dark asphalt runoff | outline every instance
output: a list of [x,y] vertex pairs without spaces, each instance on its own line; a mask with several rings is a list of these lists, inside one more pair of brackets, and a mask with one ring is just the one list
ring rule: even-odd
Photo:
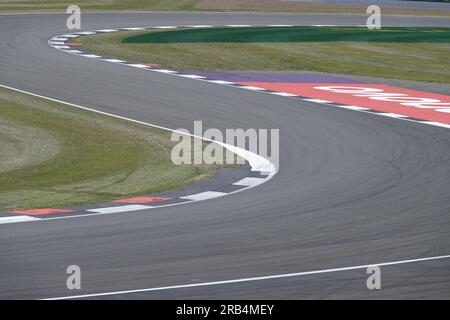
[[[204,128],[280,128],[280,171],[272,180],[262,186],[222,198],[156,210],[61,220],[0,225],[0,297],[5,299],[18,298],[46,298],[199,283],[354,266],[450,254],[450,130],[356,112],[163,74],[151,72],[63,53],[50,47],[46,42],[50,37],[66,33],[64,14],[0,14],[0,83],[6,85],[123,116],[172,128],[191,128],[194,120],[204,120]],[[361,269],[241,283],[117,295],[105,298],[284,298],[450,298],[450,260],[444,259],[382,267],[382,290],[370,291],[366,288],[367,270]],[[83,30],[132,26],[188,24],[335,24],[356,25],[365,24],[366,16],[221,13],[122,13],[118,14],[82,14]],[[385,17],[383,25],[408,26],[450,26],[450,17]],[[66,267],[74,264],[80,266],[82,273],[82,290],[66,289]]]

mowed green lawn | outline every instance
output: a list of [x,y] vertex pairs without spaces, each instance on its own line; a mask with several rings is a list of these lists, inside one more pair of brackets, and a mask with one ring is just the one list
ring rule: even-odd
[[110,200],[124,197],[155,193],[183,186],[214,174],[217,166],[207,166],[173,165],[170,159],[170,153],[174,142],[170,142],[170,132],[137,124],[20,93],[0,87],[0,210],[4,210],[49,207],[62,207]]
[[309,27],[271,28],[230,28],[174,30],[135,32],[120,32],[83,37],[79,38],[83,48],[96,53],[146,63],[158,63],[165,67],[183,70],[284,71],[314,71],[433,82],[450,83],[450,29],[437,28],[384,28],[380,30],[369,30],[365,28]]
[[83,11],[92,10],[190,10],[200,0],[105,0],[79,0],[75,2],[70,2],[63,0],[0,0],[0,11],[58,11],[65,12],[66,8],[71,4],[77,4]]
[[450,43],[450,28],[419,28],[415,27],[403,28],[398,27],[384,28],[377,30],[371,30],[365,27],[311,27],[307,26],[279,27],[244,27],[236,28],[224,27],[191,29],[187,28],[163,32],[148,32],[141,34],[123,38],[122,43],[239,43],[275,43],[318,42],[375,42],[410,43]]

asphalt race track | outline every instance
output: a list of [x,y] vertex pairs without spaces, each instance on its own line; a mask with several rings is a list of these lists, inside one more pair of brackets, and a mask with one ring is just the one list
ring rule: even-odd
[[[194,120],[203,120],[205,128],[280,128],[280,171],[273,179],[259,187],[221,198],[157,210],[49,221],[0,225],[0,298],[45,298],[181,285],[321,270],[446,255],[450,255],[450,130],[335,108],[311,103],[106,63],[64,53],[50,47],[46,41],[53,36],[67,33],[64,14],[0,14],[0,84],[6,85],[123,116],[171,128],[192,128]],[[285,298],[450,298],[450,258],[393,265],[382,267],[382,290],[371,291],[366,288],[367,273],[364,268],[268,279],[106,296],[102,298]],[[146,25],[219,24],[323,24],[360,25],[365,23],[366,16],[329,15],[184,13],[122,13],[118,14],[82,14],[83,30]],[[408,26],[450,26],[450,17],[383,17],[383,25]],[[80,265],[82,272],[82,290],[69,291],[66,287],[66,267],[73,264]]]

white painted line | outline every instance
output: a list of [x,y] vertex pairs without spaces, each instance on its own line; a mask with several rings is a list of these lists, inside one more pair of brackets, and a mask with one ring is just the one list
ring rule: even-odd
[[111,207],[92,209],[86,211],[100,213],[115,213],[133,211],[148,209],[154,208],[152,206],[140,205],[124,205],[126,206],[121,206]]
[[75,54],[82,53],[82,51],[78,50],[66,50],[66,52],[73,53],[77,53]]
[[131,31],[145,30],[145,28],[143,27],[129,27],[127,28],[121,28],[118,30]]
[[104,33],[115,32],[119,30],[117,29],[100,29],[102,30],[97,30],[94,32],[100,32]]
[[145,28],[143,27],[128,27],[126,28],[121,28],[120,30],[130,31],[145,30]]
[[88,31],[84,31],[86,32],[77,32],[78,35],[92,35],[96,33],[97,32]]
[[254,187],[261,184],[265,182],[266,180],[265,178],[251,177],[246,177],[235,183],[233,183],[233,185],[246,186],[250,187]]
[[149,66],[142,64],[126,64],[129,66],[139,68],[149,68]]
[[39,218],[27,216],[25,215],[19,215],[19,216],[1,217],[0,218],[0,224],[16,223],[21,222],[32,221],[36,220],[40,220]]
[[217,141],[214,142],[222,146],[230,151],[247,160],[252,169],[250,170],[253,171],[268,172],[270,177],[270,178],[277,173],[278,169],[271,161],[257,154],[245,149],[230,145]]
[[179,28],[176,26],[154,26],[156,27],[151,27],[149,28],[162,29],[170,29]]
[[54,37],[50,39],[52,40],[50,41],[64,41],[68,40],[68,38],[58,37]]
[[239,87],[247,90],[257,91],[266,90],[266,89],[261,88],[253,86],[241,86]]
[[346,109],[359,111],[370,110],[369,108],[362,107],[350,105],[342,105],[338,106],[338,107]]
[[164,69],[152,69],[152,71],[163,73],[170,74],[177,73],[177,71]]
[[43,300],[58,300],[71,299],[95,297],[115,295],[149,292],[168,290],[188,288],[222,285],[250,282],[288,278],[329,273],[349,271],[361,269],[367,269],[368,267],[379,266],[377,267],[389,266],[420,262],[446,259],[450,258],[450,255],[445,255],[441,256],[438,256],[423,258],[396,261],[361,265],[337,268],[310,271],[284,274],[280,274],[256,277],[209,282],[179,285],[130,290],[88,294],[42,299]]
[[57,49],[68,49],[71,47],[67,46],[54,46],[56,45],[52,46]]
[[195,75],[185,75],[181,74],[178,76],[194,79],[204,79],[207,77]]
[[50,44],[53,45],[63,45],[66,43],[62,41],[50,41]]
[[93,54],[82,54],[81,56],[89,58],[101,58],[101,56]]
[[248,161],[252,171],[266,172],[271,177],[276,174],[276,171],[273,164],[267,159],[259,155],[247,150],[238,147],[214,140],[204,138],[204,137],[192,134],[187,134],[183,132],[166,127],[137,120],[101,111],[61,100],[38,94],[12,87],[6,85],[0,84],[1,87],[24,93],[51,101],[61,103],[84,110],[90,111],[96,113],[105,115],[116,118],[151,127],[162,129],[167,131],[190,136],[196,138],[211,142],[217,143],[227,149]]
[[324,100],[320,99],[304,99],[302,100],[316,103],[331,103],[331,101]]
[[299,95],[283,92],[270,92],[270,94],[281,96],[288,97],[296,97]]
[[205,191],[207,192],[203,192],[191,195],[190,196],[180,197],[180,199],[194,200],[195,201],[210,199],[220,197],[226,195],[227,193],[220,192],[214,191]]
[[437,122],[427,121],[422,122],[420,123],[425,123],[429,125],[437,126],[439,127],[450,128],[450,124],[446,124]]
[[330,24],[326,24],[320,25],[322,24],[315,24],[317,25],[312,24],[311,26],[318,27],[335,27],[338,25]]
[[221,80],[205,80],[212,83],[220,84],[231,85],[235,84],[236,83],[232,82]]
[[101,59],[104,61],[116,63],[122,63],[126,62],[126,61],[118,59]]
[[72,38],[79,37],[79,35],[75,34],[69,34],[67,35],[61,35],[60,37]]
[[380,113],[380,115],[388,117],[397,118],[402,118],[407,117],[407,116],[394,113]]

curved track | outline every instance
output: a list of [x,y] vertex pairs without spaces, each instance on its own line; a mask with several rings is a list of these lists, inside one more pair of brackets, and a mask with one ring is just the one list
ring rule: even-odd
[[[145,212],[33,223],[0,225],[0,298],[41,298],[187,284],[361,265],[450,254],[450,130],[390,119],[217,85],[129,68],[66,54],[49,47],[46,40],[64,32],[66,15],[52,14],[0,15],[0,83],[107,112],[171,128],[191,128],[194,120],[204,120],[204,127],[229,128],[280,128],[280,171],[272,180],[257,188],[218,199]],[[383,268],[383,291],[367,291],[365,270],[360,269],[240,283],[115,295],[121,298],[401,298],[450,298],[450,260],[443,259],[407,264],[392,265]],[[363,24],[366,17],[341,15],[143,13],[139,14],[83,14],[83,29],[150,25],[193,24]],[[387,25],[450,26],[450,18],[412,17],[385,17],[383,23]],[[65,288],[66,266],[78,264],[82,270],[82,290],[73,293]]]

